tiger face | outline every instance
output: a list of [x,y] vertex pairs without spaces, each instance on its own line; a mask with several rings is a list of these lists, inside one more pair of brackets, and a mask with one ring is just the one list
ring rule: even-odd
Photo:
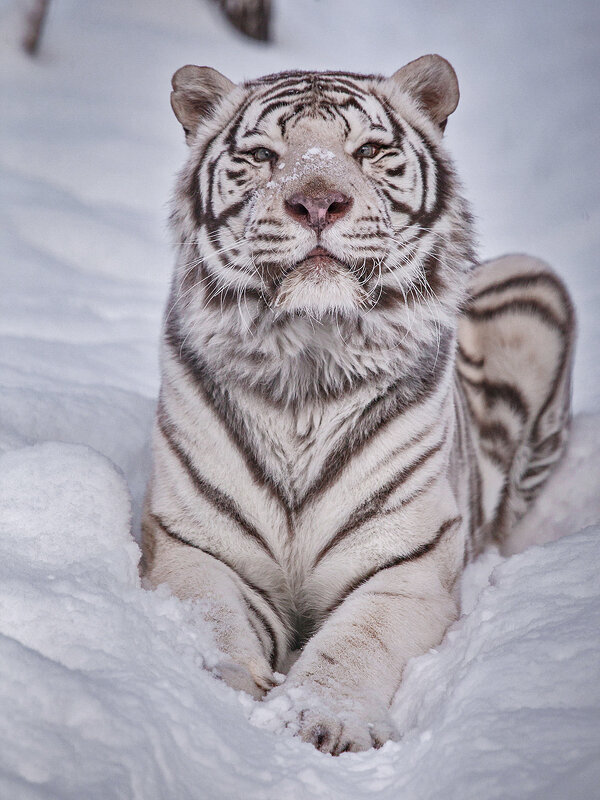
[[446,234],[455,191],[453,173],[441,146],[442,131],[459,98],[456,77],[449,63],[437,56],[425,56],[386,78],[338,73],[290,72],[267,77],[236,86],[210,68],[185,66],[174,75],[172,104],[192,148],[183,186],[189,202],[190,234],[201,258],[207,300],[257,300],[274,321],[286,315],[308,315],[320,319],[329,314],[355,317],[370,310],[408,303],[410,292],[433,293],[443,287],[445,278],[435,262],[436,243]]
[[442,142],[443,129],[459,98],[454,69],[440,56],[426,56],[403,67],[390,78],[335,72],[291,72],[268,76],[238,86],[208,67],[185,66],[174,74],[171,101],[190,147],[188,160],[178,179],[171,220],[179,252],[166,326],[182,333],[186,343],[223,381],[232,380],[285,403],[299,403],[316,396],[333,396],[369,381],[409,370],[415,387],[441,363],[443,354],[452,350],[457,310],[464,296],[467,274],[473,263],[471,221]]

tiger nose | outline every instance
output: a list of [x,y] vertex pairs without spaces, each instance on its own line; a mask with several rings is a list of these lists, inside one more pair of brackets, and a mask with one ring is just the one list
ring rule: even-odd
[[306,227],[319,231],[346,215],[350,209],[353,202],[351,198],[338,191],[332,191],[316,194],[300,192],[294,194],[285,201],[286,212],[294,219]]

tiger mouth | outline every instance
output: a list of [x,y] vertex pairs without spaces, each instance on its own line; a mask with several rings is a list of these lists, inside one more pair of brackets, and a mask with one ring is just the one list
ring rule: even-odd
[[280,290],[282,285],[291,279],[295,280],[304,279],[311,281],[331,278],[343,271],[347,271],[351,276],[354,272],[350,264],[335,256],[322,246],[316,246],[302,258],[288,266],[280,270],[279,274],[271,276],[271,283],[272,289],[275,294]]
[[301,260],[296,264],[296,268],[306,264],[308,267],[318,269],[325,269],[329,267],[334,267],[338,266],[349,267],[346,263],[338,258],[321,246],[316,246]]
[[274,300],[274,307],[282,311],[298,314],[308,313],[319,317],[328,312],[349,313],[363,307],[365,302],[365,293],[349,265],[337,258],[323,247],[317,246],[284,275],[278,285]]

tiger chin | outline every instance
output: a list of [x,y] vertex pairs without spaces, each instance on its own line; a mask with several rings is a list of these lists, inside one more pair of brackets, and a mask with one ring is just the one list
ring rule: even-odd
[[143,525],[143,571],[151,586],[166,582],[179,598],[198,599],[224,657],[215,672],[233,687],[275,703],[291,732],[329,754],[377,748],[395,734],[388,710],[407,661],[438,644],[459,612],[458,585],[462,570],[491,540],[499,544],[535,497],[564,450],[568,435],[574,322],[572,307],[562,283],[544,262],[517,254],[480,265],[473,251],[472,219],[442,137],[447,120],[458,104],[459,92],[455,72],[444,58],[428,54],[387,77],[336,72],[284,72],[237,85],[209,67],[186,66],[174,73],[171,103],[190,149],[178,179],[170,218],[178,256],[162,334],[162,383],[153,438],[154,466],[146,497]]

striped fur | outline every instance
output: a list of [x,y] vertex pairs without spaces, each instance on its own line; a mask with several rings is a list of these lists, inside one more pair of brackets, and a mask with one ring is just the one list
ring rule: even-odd
[[[458,612],[456,585],[462,569],[493,537],[498,541],[523,513],[563,451],[567,433],[574,320],[563,285],[543,263],[521,255],[475,266],[470,218],[442,140],[442,130],[459,97],[454,72],[444,59],[429,55],[387,77],[290,71],[237,86],[208,68],[185,67],[174,76],[173,105],[191,148],[176,189],[172,218],[178,256],[164,327],[161,391],[154,438],[154,471],[147,494],[143,530],[144,570],[152,585],[166,581],[181,598],[202,598],[225,658],[219,672],[230,684],[260,697],[267,691],[289,698],[288,725],[303,738],[330,753],[378,746],[392,734],[386,713],[407,659],[437,644]],[[308,222],[309,207],[330,200],[328,224]],[[273,671],[289,671],[283,685],[273,689]]]

